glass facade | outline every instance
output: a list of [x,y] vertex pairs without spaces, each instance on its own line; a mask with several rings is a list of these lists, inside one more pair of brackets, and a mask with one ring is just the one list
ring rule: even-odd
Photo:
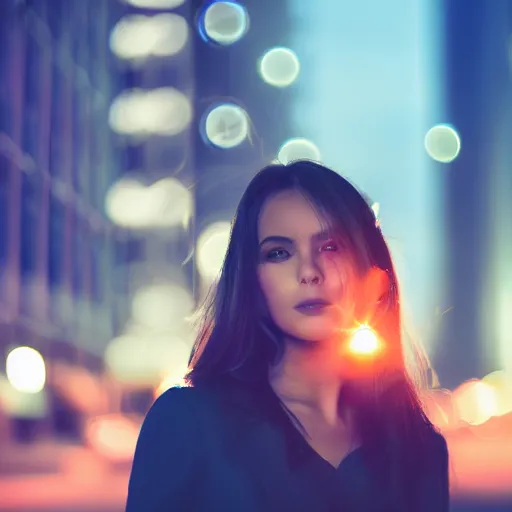
[[107,189],[118,174],[121,159],[114,146],[108,122],[109,103],[120,87],[118,75],[112,72],[108,38],[118,7],[116,2],[23,1],[7,0],[2,3],[0,21],[1,52],[0,57],[0,91],[0,299],[3,311],[0,320],[2,333],[11,333],[0,342],[3,349],[25,341],[16,339],[17,325],[30,326],[36,339],[44,332],[53,334],[45,343],[70,343],[101,357],[104,346],[111,338],[120,313],[116,302],[116,285],[124,280],[114,268],[117,232],[104,215],[104,200]]

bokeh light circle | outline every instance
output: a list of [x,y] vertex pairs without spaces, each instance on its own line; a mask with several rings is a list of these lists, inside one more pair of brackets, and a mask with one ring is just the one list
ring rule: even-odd
[[215,146],[224,149],[229,149],[237,146],[243,142],[247,137],[249,133],[249,122],[247,113],[240,107],[234,104],[225,103],[217,106],[208,112],[204,122],[204,135],[209,142]]
[[114,131],[121,134],[139,136],[157,135],[168,136],[176,135],[184,131],[189,125],[193,116],[193,111],[191,101],[182,91],[169,87],[148,90],[136,89],[123,91],[120,95],[115,98],[111,105],[109,113],[109,124]]
[[26,393],[38,393],[43,390],[46,382],[46,366],[43,358],[39,351],[27,346],[22,346],[14,349],[9,353],[6,359],[6,376],[12,387],[18,391]]
[[229,222],[222,221],[211,224],[204,229],[200,235],[197,242],[197,264],[198,270],[203,279],[209,280],[217,278],[219,275],[223,265],[230,239],[231,225]]
[[143,334],[126,333],[111,341],[105,350],[105,361],[109,369],[120,383],[130,383],[142,385],[158,386],[164,377],[170,373],[179,373],[185,368],[190,354],[190,348],[180,337],[167,333],[149,333]]
[[433,127],[426,134],[424,143],[426,151],[431,158],[442,163],[450,163],[459,155],[461,147],[461,142],[458,133],[449,125],[440,124]]
[[146,9],[169,9],[178,7],[185,3],[185,0],[125,0],[125,2],[135,7]]
[[178,227],[187,224],[193,210],[193,199],[191,191],[175,177],[168,177],[157,181],[149,186],[134,178],[123,178],[111,186],[107,193],[105,200],[105,210],[110,219],[116,224],[127,228],[140,229],[146,229],[168,227]]
[[305,159],[315,161],[320,161],[321,155],[317,146],[309,140],[304,138],[293,138],[284,143],[279,150],[277,160],[283,164],[287,164],[296,160]]
[[300,72],[300,63],[296,54],[290,49],[282,47],[279,47],[268,50],[262,57],[259,64],[259,71],[262,78],[266,83],[276,87],[288,87],[296,81]]
[[481,425],[498,413],[498,402],[495,389],[490,385],[477,379],[473,379],[462,384],[454,391],[453,397],[455,408],[460,420],[465,423],[472,425]]
[[235,2],[229,1],[215,1],[206,8],[199,20],[199,31],[204,40],[213,42],[222,46],[227,46],[235,43],[241,39],[247,32],[249,25],[249,18],[247,12],[243,6]]
[[173,13],[164,13],[151,16],[138,15],[124,16],[113,29],[110,38],[110,48],[120,58],[140,61],[152,56],[157,57],[170,57],[182,51],[186,44],[189,36],[189,29],[185,18]]
[[133,298],[132,307],[132,316],[137,324],[153,329],[171,329],[180,323],[192,312],[194,305],[193,298],[189,290],[179,285],[166,283],[159,283],[146,286],[138,290]]

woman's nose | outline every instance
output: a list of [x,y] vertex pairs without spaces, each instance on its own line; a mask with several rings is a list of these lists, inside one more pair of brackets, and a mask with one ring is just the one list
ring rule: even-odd
[[298,278],[300,284],[322,284],[324,277],[320,267],[313,258],[309,257],[302,260],[300,263]]

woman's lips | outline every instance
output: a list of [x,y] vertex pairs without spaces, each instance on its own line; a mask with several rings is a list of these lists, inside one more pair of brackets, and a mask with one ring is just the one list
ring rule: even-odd
[[295,309],[302,314],[310,316],[314,316],[323,314],[330,305],[330,303],[326,301],[320,300],[313,300],[309,301],[305,301],[298,304]]

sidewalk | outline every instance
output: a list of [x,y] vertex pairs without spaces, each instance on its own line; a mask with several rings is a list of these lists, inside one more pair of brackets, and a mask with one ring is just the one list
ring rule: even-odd
[[128,469],[115,469],[107,462],[86,447],[54,442],[46,442],[27,446],[15,446],[1,447],[0,468],[0,511],[47,512],[78,512],[82,511],[109,512],[121,512],[125,501],[129,474]]
[[52,473],[58,473],[61,469],[61,463],[66,454],[69,450],[69,446],[53,442],[40,442],[26,445],[12,443],[0,445],[0,477],[11,475],[45,474]]
[[100,478],[91,478],[85,481],[65,474],[53,474],[28,477],[14,476],[0,478],[0,512],[123,512],[126,500],[128,473],[103,474]]

